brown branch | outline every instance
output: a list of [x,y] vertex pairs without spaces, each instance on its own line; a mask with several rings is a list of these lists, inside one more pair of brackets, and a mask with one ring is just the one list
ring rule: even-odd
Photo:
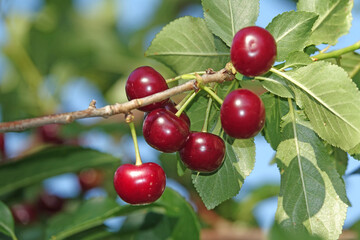
[[[79,119],[95,117],[101,117],[106,118],[110,116],[123,113],[125,114],[140,107],[169,98],[173,96],[190,90],[197,89],[197,80],[192,80],[180,85],[169,89],[143,98],[135,99],[121,104],[117,103],[113,105],[108,105],[101,108],[95,108],[96,101],[92,100],[89,106],[86,110],[57,114],[53,114],[40,117],[15,121],[0,123],[0,132],[7,132],[22,131],[27,129],[55,123],[62,124],[67,124]],[[207,70],[205,74],[201,76],[201,83],[204,84],[212,82],[216,82],[221,83],[225,81],[230,81],[234,79],[234,74],[233,74],[225,68],[216,72],[211,69]]]

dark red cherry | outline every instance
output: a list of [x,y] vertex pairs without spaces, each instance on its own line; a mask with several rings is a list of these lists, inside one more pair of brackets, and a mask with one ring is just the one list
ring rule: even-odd
[[187,123],[173,113],[163,108],[158,108],[158,109],[151,111],[146,117],[143,123],[143,135],[147,143],[154,148],[163,152],[176,152],[182,148],[190,132]]
[[[174,102],[170,100],[170,101],[165,104],[164,108],[170,111],[175,114],[176,114],[178,110],[177,110]],[[181,119],[186,122],[189,127],[190,127],[191,123],[190,124],[190,120],[186,113],[183,111],[180,116]]]
[[183,148],[179,151],[180,157],[183,162],[185,166],[192,170],[202,172],[212,172],[218,169],[222,164],[224,160],[225,152],[225,144],[223,140],[218,136],[210,133],[198,132],[192,132],[189,136]]
[[161,196],[164,191],[166,183],[166,177],[165,173],[162,168],[158,165],[154,163],[145,163],[141,165],[124,164],[119,167],[116,171],[114,177],[114,186],[117,193],[121,199],[128,203],[133,204],[148,204],[153,202],[157,200]]
[[1,133],[0,136],[0,161],[5,159],[6,157],[5,142],[5,137],[3,133]]
[[83,191],[86,191],[99,186],[101,185],[104,179],[104,173],[101,171],[100,170],[91,168],[91,169],[82,170],[78,175],[79,182],[81,187]]
[[11,207],[11,211],[15,221],[17,223],[25,225],[29,224],[37,220],[37,212],[35,206],[29,203],[23,203],[21,204],[16,204]]
[[220,112],[221,123],[224,130],[228,135],[235,138],[244,139],[253,137],[258,134],[264,126],[265,120],[265,110],[264,105],[261,99],[255,94],[249,90],[245,89],[238,89],[229,93],[226,97],[221,107]]
[[251,26],[242,29],[236,33],[233,39],[231,50],[230,54],[232,63],[237,71],[246,76],[256,76],[261,75],[265,73],[271,68],[274,63],[276,58],[277,50],[276,43],[273,37],[267,30],[260,27],[255,26]]
[[44,143],[55,144],[60,144],[64,143],[64,141],[60,136],[60,132],[61,126],[57,124],[48,124],[50,125],[45,125],[38,128],[38,134],[40,138]]
[[[160,73],[159,73],[151,67],[147,66],[143,66],[136,69],[130,74],[126,83],[125,89],[128,100],[130,100],[145,97],[168,89],[167,83]],[[168,100],[168,99],[159,102],[153,103],[142,107],[138,109],[146,112],[151,111],[157,108],[164,106]]]
[[64,199],[58,196],[51,194],[50,194],[47,192],[42,192],[39,197],[38,202],[38,206],[39,210],[47,213],[52,214],[61,211],[64,205],[65,201]]

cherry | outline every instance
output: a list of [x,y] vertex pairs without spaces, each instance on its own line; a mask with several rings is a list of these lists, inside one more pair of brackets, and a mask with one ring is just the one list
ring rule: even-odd
[[229,136],[236,138],[244,139],[254,137],[263,128],[265,121],[265,110],[264,105],[260,98],[255,94],[249,90],[245,89],[236,89],[228,94],[225,99],[221,107],[220,112],[221,123],[224,130]]
[[1,133],[0,136],[0,161],[5,159],[6,158],[5,143],[5,138],[4,134]]
[[24,203],[20,204],[17,204],[13,205],[10,209],[14,218],[15,222],[21,224],[25,225],[29,224],[33,222],[37,219],[37,212],[35,206],[29,203]]
[[64,199],[55,195],[49,194],[48,192],[44,192],[40,194],[38,201],[38,207],[41,211],[52,214],[57,212],[61,211],[64,205],[65,201]]
[[60,144],[64,143],[64,141],[60,136],[60,125],[56,124],[48,124],[50,125],[45,125],[38,128],[38,134],[40,138],[44,143],[55,144]]
[[143,135],[147,143],[154,148],[163,152],[176,152],[182,148],[189,134],[189,127],[185,121],[178,117],[173,113],[167,110],[162,108],[158,108],[147,115],[143,123]]
[[133,204],[148,204],[153,202],[157,200],[161,196],[164,191],[166,183],[166,176],[164,171],[158,164],[149,162],[139,165],[125,164],[121,165],[116,171],[114,177],[114,186],[117,193],[121,199],[128,203]]
[[89,169],[85,170],[82,170],[78,175],[79,182],[81,187],[83,191],[86,191],[99,186],[100,185],[101,185],[104,179],[104,175],[102,171],[95,169]]
[[236,33],[233,39],[231,50],[231,60],[236,70],[242,74],[246,76],[256,76],[261,75],[267,72],[275,62],[277,52],[276,43],[273,37],[267,30],[260,27],[255,26],[251,26],[242,29]]
[[[145,97],[168,89],[166,82],[162,75],[152,68],[148,66],[143,66],[134,70],[129,76],[126,83],[125,89],[128,100]],[[150,104],[146,106],[139,108],[139,110],[147,112],[163,106],[165,105],[168,99],[162,101]]]
[[192,170],[202,172],[212,172],[218,169],[222,164],[224,160],[225,152],[225,144],[223,140],[218,136],[210,133],[200,132],[192,132],[189,136],[183,148],[179,151],[180,157],[183,162],[185,166]]
[[[170,111],[175,114],[177,113],[178,109],[176,107],[174,102],[170,100],[170,101],[165,104],[164,108]],[[189,127],[190,127],[191,123],[189,118],[185,112],[183,111],[180,116],[181,119],[186,122]]]

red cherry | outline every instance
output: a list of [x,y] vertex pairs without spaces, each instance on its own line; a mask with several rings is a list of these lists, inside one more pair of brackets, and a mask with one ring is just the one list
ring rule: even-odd
[[246,76],[256,76],[261,75],[265,73],[271,68],[275,61],[277,52],[276,43],[273,37],[267,30],[260,27],[255,26],[251,26],[242,29],[236,33],[233,39],[231,50],[231,60],[236,70],[242,74]]
[[[125,89],[128,100],[145,97],[169,89],[166,82],[162,75],[152,68],[148,66],[143,66],[136,69],[130,74],[126,83]],[[143,107],[139,108],[139,110],[147,112],[163,106],[169,100],[167,99],[160,102],[153,103]]]
[[223,140],[218,136],[210,133],[198,132],[192,132],[186,142],[183,148],[179,151],[180,157],[184,164],[190,169],[195,171],[204,172],[212,172],[218,169],[222,164],[224,160],[225,152],[225,144]]
[[38,128],[38,135],[39,135],[41,140],[45,143],[54,144],[61,144],[65,141],[60,137],[60,130],[61,126],[57,124],[48,124],[50,125],[45,125]]
[[50,194],[46,192],[44,192],[40,194],[38,201],[38,206],[39,210],[52,214],[57,212],[61,211],[64,205],[65,201],[64,199],[59,197],[55,195]]
[[6,158],[5,143],[5,138],[4,134],[1,133],[0,136],[0,161],[5,159]]
[[143,134],[146,141],[150,146],[163,152],[176,152],[182,148],[189,134],[189,127],[185,121],[178,117],[173,113],[167,110],[162,108],[158,108],[147,115],[143,123]]
[[119,167],[116,171],[114,177],[114,186],[117,193],[121,199],[128,203],[133,204],[148,204],[153,202],[157,200],[161,196],[164,191],[166,183],[166,177],[165,173],[162,168],[158,165],[154,163],[145,163],[141,165],[124,164]]
[[78,177],[80,185],[83,191],[86,191],[93,188],[97,187],[102,184],[102,183],[104,179],[104,175],[102,171],[95,169],[86,169],[88,170],[83,170],[79,173]]
[[21,203],[23,204],[16,204],[11,207],[11,211],[15,221],[17,223],[25,225],[29,224],[33,222],[37,219],[37,212],[35,206],[31,205],[33,204],[25,203]]
[[255,94],[249,90],[245,89],[238,89],[229,93],[226,97],[221,107],[220,112],[221,123],[224,130],[229,136],[236,138],[244,139],[254,137],[257,133],[261,131],[265,123],[265,110],[264,105],[260,98]]
[[[169,103],[168,101],[164,107],[165,109],[170,111],[175,114],[177,113],[178,109],[177,110],[174,102],[170,100]],[[180,116],[181,119],[186,122],[189,127],[190,127],[191,123],[189,118],[185,112],[183,111]]]

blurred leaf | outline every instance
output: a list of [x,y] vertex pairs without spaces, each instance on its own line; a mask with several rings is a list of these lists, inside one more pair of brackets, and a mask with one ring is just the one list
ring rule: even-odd
[[14,230],[14,222],[12,214],[8,207],[2,202],[0,200],[0,233],[4,233],[5,235],[10,236],[13,240],[17,240]]
[[145,205],[141,206],[134,206],[128,205],[124,206],[120,206],[113,200],[106,198],[94,198],[89,200],[83,204],[73,213],[68,213],[60,214],[51,219],[46,233],[47,239],[64,239],[70,236],[80,232],[100,225],[107,219],[111,217],[125,215],[150,207]]
[[124,224],[120,232],[123,237],[120,239],[152,239],[156,240],[169,239],[184,239],[195,240],[200,239],[200,224],[194,210],[186,200],[176,192],[170,189],[166,189],[162,197],[157,202],[165,207],[165,212],[153,212],[151,211],[146,214],[130,216]]
[[282,132],[282,141],[278,146],[276,156],[281,175],[281,186],[278,201],[278,208],[275,216],[277,221],[285,230],[302,234],[308,232],[313,235],[318,235],[325,239],[337,239],[341,233],[349,203],[345,189],[345,185],[337,171],[336,166],[336,160],[330,156],[328,151],[320,138],[316,135],[311,126],[309,121],[306,120],[302,112],[295,112],[291,106],[289,114],[283,117]]
[[163,63],[171,68],[178,74],[194,72],[195,71],[202,71],[211,68],[218,70],[224,67],[229,60],[229,49],[225,52],[216,50],[218,49],[217,45],[224,45],[220,40],[216,40],[207,27],[203,19],[191,17],[187,16],[176,20],[170,23],[163,28],[159,34],[157,34],[151,45],[146,52],[145,55],[153,58]]
[[323,43],[327,43],[331,45],[335,45],[339,37],[347,33],[351,26],[351,21],[352,19],[351,12],[353,5],[353,1],[351,0],[299,0],[297,4],[297,10],[300,11],[313,12],[319,14],[319,17],[313,26],[312,29],[313,32],[307,44],[308,45],[317,45]]
[[207,209],[212,209],[224,201],[238,194],[244,182],[244,180],[251,172],[254,166],[255,160],[255,147],[253,139],[241,140],[240,139],[234,140],[227,136],[226,145],[226,153],[223,165],[215,173],[207,174],[193,174],[192,178],[194,185],[205,205]]
[[230,47],[232,43],[233,38],[237,31],[245,27],[255,25],[255,23],[259,13],[259,1],[255,0],[252,1],[242,0],[218,1],[214,0],[202,0],[203,7],[205,20],[209,28],[214,34],[218,36]]
[[309,38],[311,34],[311,29],[318,16],[317,14],[309,12],[296,11],[292,11],[288,12],[285,12],[275,17],[272,21],[266,28],[273,36],[275,38],[277,45],[277,54],[276,61],[283,61],[291,52],[298,51],[302,51],[306,45],[306,43]]
[[103,153],[90,149],[72,146],[63,146],[59,147],[53,147],[45,149],[25,157],[22,159],[6,164],[0,166],[0,196],[23,187],[25,187],[41,181],[50,177],[69,172],[74,172],[87,167],[94,167],[103,165],[120,163],[120,160],[108,154]]
[[275,222],[270,231],[269,238],[269,240],[314,240],[323,240],[323,239],[317,236],[311,235],[309,233],[305,232],[295,232],[289,231],[283,228],[278,224]]

